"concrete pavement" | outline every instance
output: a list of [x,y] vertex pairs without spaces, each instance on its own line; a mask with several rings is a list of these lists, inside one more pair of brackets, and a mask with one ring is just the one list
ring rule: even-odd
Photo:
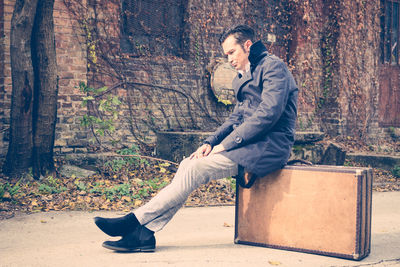
[[104,249],[100,244],[105,240],[114,240],[97,229],[92,220],[93,216],[119,216],[123,213],[113,212],[57,212],[39,213],[28,215],[19,215],[11,219],[0,221],[0,266],[155,266],[311,266],[400,266],[400,192],[373,192],[372,232],[372,243],[371,254],[362,261],[354,261],[302,253],[258,247],[233,244],[234,232],[234,206],[216,207],[182,208],[165,229],[156,234],[157,242],[157,249],[155,253],[117,253]]

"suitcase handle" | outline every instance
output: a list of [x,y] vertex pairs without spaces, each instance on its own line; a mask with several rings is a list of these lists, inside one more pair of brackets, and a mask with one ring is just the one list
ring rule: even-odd
[[287,162],[287,165],[295,165],[296,163],[300,163],[304,165],[309,165],[309,166],[313,165],[313,163],[309,161],[301,159],[293,159],[295,160],[291,160]]
[[[239,185],[244,188],[250,188],[254,183],[257,177],[254,173],[251,173],[247,171],[241,166],[239,164],[238,171],[238,175],[235,177]],[[247,179],[247,183],[246,181]]]
[[[257,175],[254,174],[247,171],[241,166],[239,166],[238,170],[238,174],[236,177],[236,179],[239,185],[244,188],[250,188],[254,183],[257,178]],[[294,165],[298,163],[299,163],[310,166],[314,164],[312,162],[301,159],[295,159],[287,162],[287,165]]]

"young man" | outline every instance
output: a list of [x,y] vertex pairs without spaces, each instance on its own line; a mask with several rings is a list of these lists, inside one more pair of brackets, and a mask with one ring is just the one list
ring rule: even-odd
[[119,241],[107,241],[102,244],[106,248],[118,251],[155,251],[155,241],[154,232],[161,230],[165,226],[184,203],[191,192],[212,180],[237,175],[239,168],[243,168],[255,175],[261,177],[284,166],[288,160],[294,140],[294,131],[297,112],[297,100],[298,90],[292,75],[282,61],[276,57],[268,53],[261,41],[254,42],[254,31],[246,25],[240,25],[226,31],[220,39],[223,51],[229,62],[239,73],[232,83],[238,100],[233,112],[229,117],[190,157],[182,161],[170,185],[161,190],[156,196],[143,206],[123,217],[117,218],[107,218],[95,217],[95,223],[102,231],[111,236],[123,236]]

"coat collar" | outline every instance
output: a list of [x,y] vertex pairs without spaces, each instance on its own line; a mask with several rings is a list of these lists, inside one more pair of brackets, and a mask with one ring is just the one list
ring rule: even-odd
[[267,50],[263,43],[260,41],[256,41],[258,42],[253,43],[251,47],[250,48],[249,58],[250,64],[250,71],[248,71],[242,75],[242,74],[238,73],[238,74],[233,81],[233,86],[235,90],[236,99],[237,98],[240,102],[239,95],[240,90],[244,84],[251,80],[252,80],[252,73],[254,69],[262,58],[267,55]]
[[249,58],[248,56],[251,65],[251,69],[253,69],[266,54],[267,56],[267,50],[263,43],[260,40],[251,45],[250,49]]

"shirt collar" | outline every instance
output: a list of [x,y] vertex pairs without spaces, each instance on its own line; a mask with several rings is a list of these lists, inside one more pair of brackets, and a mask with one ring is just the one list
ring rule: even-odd
[[238,71],[240,75],[244,75],[246,72],[250,71],[250,62],[248,62],[245,67],[245,71],[241,70],[238,70]]

